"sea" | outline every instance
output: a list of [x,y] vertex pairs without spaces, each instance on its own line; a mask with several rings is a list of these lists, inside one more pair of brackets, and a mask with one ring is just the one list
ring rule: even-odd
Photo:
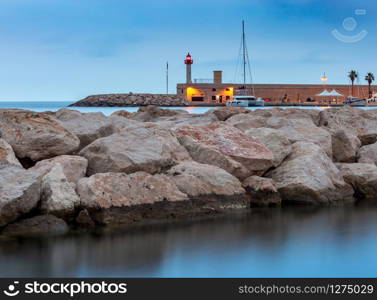
[[138,228],[126,228],[88,234],[72,234],[68,236],[0,241],[0,268],[2,276],[7,277],[376,277],[377,263],[377,207],[351,207],[330,208],[298,207],[255,209],[248,213],[232,214],[214,218],[151,225]]
[[[0,268],[2,276],[7,277],[377,277],[377,206],[347,206],[329,208],[307,207],[291,207],[260,209],[254,209],[246,213],[234,213],[212,218],[181,221],[169,223],[103,230],[91,233],[76,233],[65,236],[45,238],[27,238],[11,240],[0,240]],[[38,111],[54,111],[68,106],[71,102],[32,102],[0,102],[0,108],[17,108]],[[73,108],[83,112],[101,112],[108,115],[119,109],[137,111],[138,107],[118,108],[80,108]],[[212,108],[204,107],[179,107],[193,113],[202,113]]]
[[[13,108],[31,110],[39,112],[48,111],[56,111],[62,108],[67,108],[73,102],[67,101],[4,101],[0,101],[0,109],[4,108],[7,109]],[[69,109],[73,109],[84,113],[93,112],[101,112],[106,115],[110,115],[114,112],[120,110],[125,110],[131,112],[136,112],[140,107],[69,107]],[[190,107],[163,107],[169,109],[180,109],[185,110],[190,113],[201,114],[199,113],[204,113],[209,110],[216,107],[203,107],[194,106]],[[294,108],[311,109],[317,109],[321,110],[327,107],[326,106],[320,107],[296,106]],[[256,109],[269,109],[273,107],[250,107],[249,109],[255,110]],[[287,106],[282,106],[279,108],[291,108],[293,107]]]

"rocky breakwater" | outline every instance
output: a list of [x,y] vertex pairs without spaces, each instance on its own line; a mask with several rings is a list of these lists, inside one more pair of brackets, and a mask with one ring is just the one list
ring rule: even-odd
[[195,115],[148,106],[132,114],[119,111],[108,117],[100,113],[86,114],[66,109],[53,113],[38,113],[22,110],[0,110],[0,235],[13,236],[28,234],[63,234],[74,228],[91,228],[113,224],[132,224],[144,221],[169,220],[205,215],[212,215],[235,210],[246,210],[256,206],[277,206],[289,204],[312,205],[340,205],[357,201],[377,202],[377,150],[377,111],[360,111],[355,108],[334,108],[324,111],[291,109],[249,110],[225,107],[199,115]]
[[130,93],[128,94],[111,94],[95,95],[89,96],[77,102],[70,105],[72,107],[78,106],[79,107],[115,107],[138,106],[146,106],[150,105],[163,106],[188,106],[190,103],[182,97],[172,94],[136,94]]

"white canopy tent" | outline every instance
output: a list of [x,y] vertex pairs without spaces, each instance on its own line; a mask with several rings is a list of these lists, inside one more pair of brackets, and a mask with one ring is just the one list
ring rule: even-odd
[[338,92],[334,89],[330,92],[330,94],[331,96],[336,97],[342,97],[343,95]]
[[328,97],[333,95],[326,89],[324,91],[316,95],[316,96],[321,97]]
[[338,99],[339,97],[343,97],[343,95],[338,92],[334,89],[330,92],[330,93],[332,97],[335,97],[336,104],[338,104]]
[[[338,97],[342,97],[343,95],[338,92],[334,89],[330,92],[326,89],[325,90],[315,96],[326,98],[324,97],[330,97],[335,98],[337,104],[338,101],[337,100]],[[329,102],[331,102],[333,101],[329,99]]]
[[325,97],[330,97],[332,96],[330,92],[326,89],[325,90],[315,96],[322,97],[323,97],[322,102],[323,104],[325,101]]

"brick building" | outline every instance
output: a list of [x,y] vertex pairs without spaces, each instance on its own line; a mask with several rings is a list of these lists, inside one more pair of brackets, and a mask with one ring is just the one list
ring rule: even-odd
[[[188,54],[185,61],[186,67],[186,83],[177,84],[177,95],[182,96],[189,101],[211,103],[224,103],[232,98],[241,89],[246,89],[248,93],[264,99],[268,99],[272,102],[286,102],[301,103],[306,102],[308,98],[312,98],[319,102],[329,103],[329,101],[334,102],[343,102],[347,96],[351,95],[351,89],[350,85],[314,84],[254,84],[254,93],[251,85],[246,84],[222,83],[222,71],[214,71],[213,79],[209,80],[191,80],[191,66],[193,62],[191,55]],[[368,85],[354,86],[354,96],[364,98],[368,97]],[[322,92],[325,88],[330,91],[334,89],[344,96],[337,99],[329,97],[318,97],[316,95]],[[373,93],[377,93],[377,86],[372,86]]]

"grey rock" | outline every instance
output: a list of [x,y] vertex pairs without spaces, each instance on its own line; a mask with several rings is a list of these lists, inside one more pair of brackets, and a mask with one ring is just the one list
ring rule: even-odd
[[268,173],[267,177],[272,178],[276,183],[277,188],[282,198],[283,203],[296,203],[310,205],[325,205],[349,202],[353,202],[353,190],[351,186],[344,181],[340,172],[329,157],[325,153],[322,148],[315,144],[306,142],[298,142],[293,145],[293,153],[277,168]]
[[275,183],[272,179],[268,178],[264,178],[256,176],[251,176],[244,180],[242,184],[251,198],[250,205],[254,207],[258,207],[279,206],[281,203],[281,198]]
[[0,110],[0,136],[8,142],[12,147],[18,158],[27,158],[33,161],[37,161],[59,155],[69,154],[77,150],[80,142],[76,135],[60,125],[58,121],[48,114],[34,112],[21,110]]
[[261,110],[260,111],[247,114],[239,114],[232,117],[227,120],[227,123],[229,123],[243,131],[250,131],[254,128],[271,128],[279,131],[286,136],[291,143],[299,142],[299,141],[315,143],[325,150],[325,152],[332,158],[332,145],[331,134],[326,130],[317,126],[313,119],[314,118],[311,113],[305,112],[298,112],[296,109],[290,112],[281,112],[278,110],[267,111]]
[[16,220],[20,217],[36,208],[40,199],[40,176],[37,175],[30,171],[24,170],[23,168],[13,165],[0,165],[0,227],[4,226],[7,224]]
[[371,200],[377,204],[377,166],[371,164],[357,163],[353,163],[351,164],[337,164],[345,181],[353,187],[355,191],[355,196],[360,200]]
[[54,166],[59,165],[61,166],[64,174],[68,181],[75,184],[77,183],[79,179],[85,177],[87,169],[88,163],[87,159],[83,157],[79,156],[67,155],[58,156],[50,159],[40,161],[33,167],[28,169],[39,174],[43,176],[47,174]]
[[152,174],[157,173],[174,165],[181,161],[191,159],[185,148],[181,146],[175,136],[170,130],[164,129],[155,124],[146,123],[141,126],[136,126],[105,138],[99,139],[89,145],[80,152],[81,155],[88,159],[89,163],[88,170],[88,174],[92,175],[96,173],[116,172],[133,173],[139,171],[144,171]]
[[213,165],[221,168],[225,170],[229,173],[242,180],[252,175],[263,175],[273,164],[273,153],[265,146],[236,128],[220,121],[208,125],[192,126],[184,126],[179,128],[176,133],[180,142],[188,151],[193,159],[200,163]]
[[354,134],[348,131],[341,129],[332,132],[332,141],[333,157],[334,161],[339,162],[351,163],[356,161],[357,153],[361,146],[361,142],[358,137]]
[[64,217],[68,217],[74,213],[75,207],[79,205],[80,200],[76,193],[74,189],[75,184],[69,183],[66,177],[60,164],[57,164],[51,168],[51,169],[42,179],[42,189],[40,209],[42,213],[49,214],[64,218]]
[[129,175],[122,173],[102,173],[96,174],[88,178],[81,179],[78,184],[78,192],[80,196],[82,207],[88,209],[107,209],[113,207],[130,207],[145,204],[152,204],[160,202],[169,201],[173,202],[178,201],[188,200],[188,197],[178,189],[172,180],[167,175],[153,175],[143,172],[137,172]]
[[22,166],[16,157],[14,152],[11,146],[5,140],[0,138],[0,163],[3,164],[10,164],[22,167]]
[[97,139],[108,136],[114,133],[113,126],[106,116],[100,112],[96,113],[81,113],[77,111],[65,109],[62,109],[56,112],[56,118],[59,119],[61,126],[74,133],[80,140],[80,145],[79,149],[81,149]]
[[377,115],[372,111],[363,110],[349,106],[345,106],[340,108],[332,108],[324,110],[320,112],[320,119],[319,123],[321,127],[331,132],[341,129],[346,131],[355,135],[359,138],[363,145],[368,145],[377,142]]
[[182,193],[187,194],[190,198],[209,197],[230,197],[241,196],[246,193],[238,179],[224,170],[215,166],[197,163],[198,162],[186,161],[188,162],[183,162],[171,168],[167,173],[172,179]]
[[360,148],[358,154],[358,162],[361,163],[366,163],[373,164],[377,165],[377,143],[373,143],[375,144],[366,145]]
[[245,131],[245,134],[253,138],[259,142],[267,147],[273,154],[274,158],[273,163],[275,167],[279,166],[288,155],[292,152],[292,148],[291,143],[288,139],[283,133],[276,129],[266,128],[254,128]]

